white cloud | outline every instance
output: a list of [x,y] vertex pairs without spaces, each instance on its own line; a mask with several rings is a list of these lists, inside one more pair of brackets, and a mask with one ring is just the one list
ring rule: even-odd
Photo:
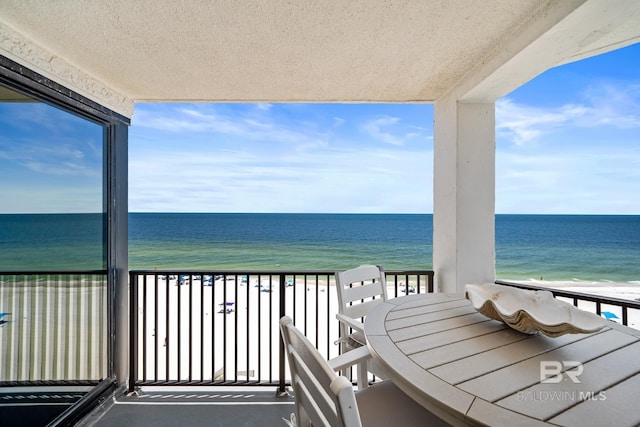
[[400,117],[386,116],[380,116],[369,120],[362,124],[361,129],[367,134],[375,140],[381,141],[387,144],[398,146],[402,146],[406,145],[408,141],[415,139],[423,138],[428,140],[434,137],[431,135],[427,135],[427,129],[423,126],[419,126],[404,122]]
[[346,123],[346,120],[342,118],[338,117],[334,117],[333,120],[333,127],[336,128],[340,127]]
[[640,194],[640,145],[631,146],[624,148],[618,147],[614,150],[602,150],[598,145],[583,145],[566,152],[561,148],[555,149],[516,151],[501,151],[496,156],[496,213],[537,213],[560,214],[576,213],[587,214],[638,214],[640,210],[640,203],[635,195]]
[[[102,170],[97,156],[102,154],[95,152],[95,148],[91,142],[82,145],[81,150],[79,144],[66,143],[37,139],[35,140],[24,140],[17,144],[6,141],[0,141],[0,149],[4,145],[4,150],[0,152],[0,158],[8,162],[39,174],[55,175],[62,176],[68,175],[73,176],[101,176]],[[83,149],[90,153],[89,157]]]
[[276,149],[258,153],[247,147],[242,150],[206,153],[198,152],[177,152],[169,154],[158,151],[146,152],[144,156],[130,156],[130,211],[201,211],[224,212],[381,212],[431,212],[432,158],[430,151],[417,152],[404,149],[382,148],[362,150],[361,147],[352,148],[343,143],[338,146],[317,148],[306,153],[280,151]]
[[588,127],[607,125],[615,127],[619,129],[628,129],[640,127],[640,84],[633,83],[621,86],[608,83],[597,85],[592,85],[584,91],[585,98],[594,106],[589,110],[589,114],[584,115],[585,120],[582,125]]
[[608,84],[594,85],[584,92],[584,103],[569,103],[550,108],[529,106],[517,103],[508,98],[503,98],[496,103],[496,131],[498,135],[506,138],[516,144],[522,144],[537,140],[542,136],[561,129],[592,129],[597,127],[606,126],[615,129],[629,129],[640,128],[640,86],[633,84],[622,87],[618,87]]
[[362,126],[363,130],[375,139],[379,140],[388,144],[401,146],[405,143],[402,138],[393,134],[388,130],[384,130],[391,128],[398,123],[399,123],[400,119],[396,117],[383,116],[369,121]]
[[565,111],[550,111],[539,108],[516,104],[507,98],[499,100],[496,104],[496,133],[509,137],[515,144],[522,144],[538,138],[542,134],[557,126],[568,121],[569,119]]
[[506,98],[496,104],[496,211],[500,213],[547,213],[640,214],[640,201],[636,196],[640,191],[640,85],[630,84],[593,83],[579,94],[580,100],[549,107],[525,105]]
[[253,114],[252,109],[244,105],[234,109],[229,112],[225,112],[223,107],[217,108],[217,104],[209,104],[201,106],[185,107],[181,105],[155,109],[151,109],[147,106],[139,106],[132,122],[132,126],[183,135],[190,132],[207,134],[211,137],[220,136],[227,136],[254,141],[291,143],[296,144],[298,148],[325,144],[329,132],[311,127],[302,122],[290,123],[283,121],[276,121],[267,114],[272,108],[258,108],[262,114]]

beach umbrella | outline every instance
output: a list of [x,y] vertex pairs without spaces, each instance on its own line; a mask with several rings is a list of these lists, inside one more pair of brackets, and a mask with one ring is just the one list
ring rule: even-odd
[[226,313],[228,314],[233,312],[233,308],[234,302],[225,302],[219,304],[220,308],[219,314],[220,313]]
[[618,316],[615,314],[611,312],[607,311],[601,313],[602,316],[609,320],[614,319],[618,319]]

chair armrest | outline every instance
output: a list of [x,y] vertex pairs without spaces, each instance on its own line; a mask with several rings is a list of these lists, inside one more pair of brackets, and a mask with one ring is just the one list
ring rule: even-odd
[[336,316],[337,320],[356,330],[361,332],[364,333],[364,324],[361,322],[357,320],[337,312]]
[[371,354],[367,346],[363,346],[349,351],[329,360],[328,362],[331,368],[335,371],[339,371],[363,362],[366,362],[370,357],[371,359]]

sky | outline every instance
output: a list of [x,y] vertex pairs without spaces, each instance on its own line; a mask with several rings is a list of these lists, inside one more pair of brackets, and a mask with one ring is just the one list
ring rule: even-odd
[[411,212],[427,212],[432,191],[433,127],[432,105],[313,104],[175,104],[165,105],[137,105],[130,136],[130,211],[273,212],[344,212],[348,213]]
[[[433,105],[421,104],[136,104],[135,109],[129,133],[129,211],[134,212],[325,212],[348,213],[433,213]],[[640,44],[549,70],[496,102],[496,213],[567,214],[640,214]],[[26,104],[23,110],[13,106],[8,110],[0,104],[0,212],[100,211],[101,202],[100,130],[94,125],[67,124],[74,119],[37,110],[38,104]],[[16,114],[26,121],[17,126]]]
[[101,126],[45,104],[37,102],[0,103],[0,213],[59,213],[102,212],[103,166],[103,131]]

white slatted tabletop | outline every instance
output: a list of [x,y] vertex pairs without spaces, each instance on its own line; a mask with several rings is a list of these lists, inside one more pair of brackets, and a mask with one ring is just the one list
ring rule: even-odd
[[462,295],[436,293],[395,298],[375,308],[365,319],[365,332],[370,350],[392,380],[409,395],[424,406],[454,424],[465,425],[517,426],[532,425],[565,425],[569,426],[640,425],[640,331],[613,323],[602,331],[591,334],[571,334],[552,339],[541,334],[529,335],[518,332],[477,312]]

